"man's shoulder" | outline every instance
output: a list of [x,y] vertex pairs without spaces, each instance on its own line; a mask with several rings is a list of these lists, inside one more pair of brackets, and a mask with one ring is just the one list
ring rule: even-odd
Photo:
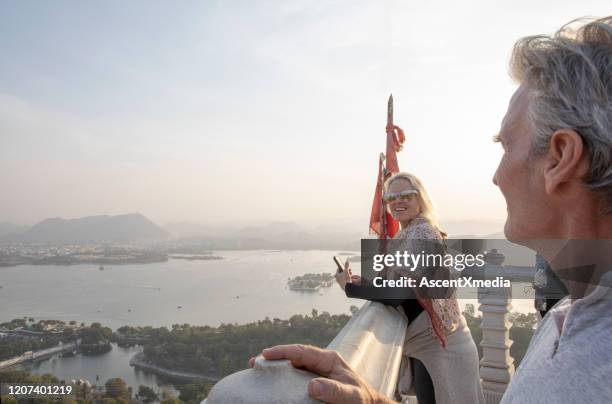
[[563,299],[554,306],[544,318],[537,329],[529,349],[536,348],[541,344],[546,344],[550,342],[549,333],[558,334],[558,354],[564,353],[575,356],[575,360],[612,360],[612,318],[609,314],[612,310],[612,299],[607,295],[591,304],[582,302],[571,303],[568,297]]
[[555,338],[553,320],[550,316],[532,341],[524,358],[507,390],[501,403],[508,404],[534,402],[534,399],[546,397],[547,402],[612,402],[612,350],[608,347],[612,346],[612,327],[604,323],[581,331],[570,339]]
[[[528,401],[537,396],[541,397],[546,396],[553,402],[601,402],[612,397],[612,359],[612,316],[607,315],[608,310],[612,310],[612,300],[599,300],[596,306],[581,307],[570,303],[566,298],[557,304],[543,319],[533,337],[527,352],[510,385],[502,403],[516,403]],[[562,324],[556,322],[565,315],[567,316]]]

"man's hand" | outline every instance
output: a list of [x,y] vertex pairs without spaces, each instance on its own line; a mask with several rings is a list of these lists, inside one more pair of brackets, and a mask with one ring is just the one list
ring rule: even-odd
[[[294,367],[305,369],[323,376],[309,381],[308,392],[311,397],[332,404],[389,404],[395,402],[387,398],[376,391],[354,371],[350,367],[337,352],[305,345],[295,344],[291,345],[281,345],[262,350],[263,357],[268,360],[288,359]],[[254,366],[254,358],[250,358],[249,366]]]

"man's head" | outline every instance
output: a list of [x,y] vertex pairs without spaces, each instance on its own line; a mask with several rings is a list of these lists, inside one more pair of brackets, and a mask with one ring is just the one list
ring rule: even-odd
[[[510,65],[512,77],[521,84],[511,100],[497,139],[502,143],[504,154],[492,181],[499,186],[507,202],[508,216],[505,228],[506,237],[511,240],[566,238],[611,238],[612,206],[612,16],[587,23],[575,28],[576,22],[566,25],[553,36],[534,36],[521,39],[515,45]],[[609,228],[602,232],[602,223]]]

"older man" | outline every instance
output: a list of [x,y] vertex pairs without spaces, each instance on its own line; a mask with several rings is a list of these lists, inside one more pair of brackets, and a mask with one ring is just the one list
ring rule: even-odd
[[[612,236],[612,16],[574,27],[575,23],[564,27],[552,37],[542,36],[527,37],[516,43],[511,63],[511,72],[520,85],[511,100],[497,140],[503,145],[504,153],[493,180],[506,199],[508,215],[504,231],[508,239],[529,246],[546,258],[570,291],[571,296],[559,302],[543,319],[515,376],[504,395],[502,403],[569,402],[601,403],[612,402],[612,248]],[[295,366],[306,368],[323,376],[310,381],[309,395],[328,403],[388,403],[392,401],[376,392],[334,352],[301,345],[287,345],[263,350],[266,359],[290,359]]]
[[510,72],[521,85],[512,98],[497,139],[505,151],[493,180],[506,198],[508,216],[505,227],[506,238],[536,250],[547,260],[570,292],[570,297],[562,300],[544,318],[533,337],[523,361],[503,398],[502,403],[555,402],[589,403],[612,402],[612,260],[612,111],[612,17],[587,23],[574,31],[571,25],[563,28],[552,38],[538,36],[523,38],[515,45]]

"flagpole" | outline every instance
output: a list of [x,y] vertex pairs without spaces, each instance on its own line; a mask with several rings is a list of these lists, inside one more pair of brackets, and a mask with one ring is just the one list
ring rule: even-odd
[[388,100],[387,117],[387,130],[392,130],[393,124],[393,97],[391,93]]
[[381,201],[380,199],[381,211],[381,229],[380,233],[379,238],[383,240],[387,239],[387,220],[386,209],[384,201],[384,183],[386,179],[387,175],[387,171],[385,163],[385,153],[380,153],[379,159],[379,163],[382,169],[381,170],[380,188]]
[[[381,239],[388,239],[387,214],[386,208],[384,202],[384,184],[389,174],[386,168],[385,161],[386,157],[382,152],[380,157],[381,161],[382,168],[381,191],[381,208],[382,215],[381,226],[382,224]],[[391,92],[388,100],[387,111],[387,121],[386,132],[393,131],[393,97]]]

